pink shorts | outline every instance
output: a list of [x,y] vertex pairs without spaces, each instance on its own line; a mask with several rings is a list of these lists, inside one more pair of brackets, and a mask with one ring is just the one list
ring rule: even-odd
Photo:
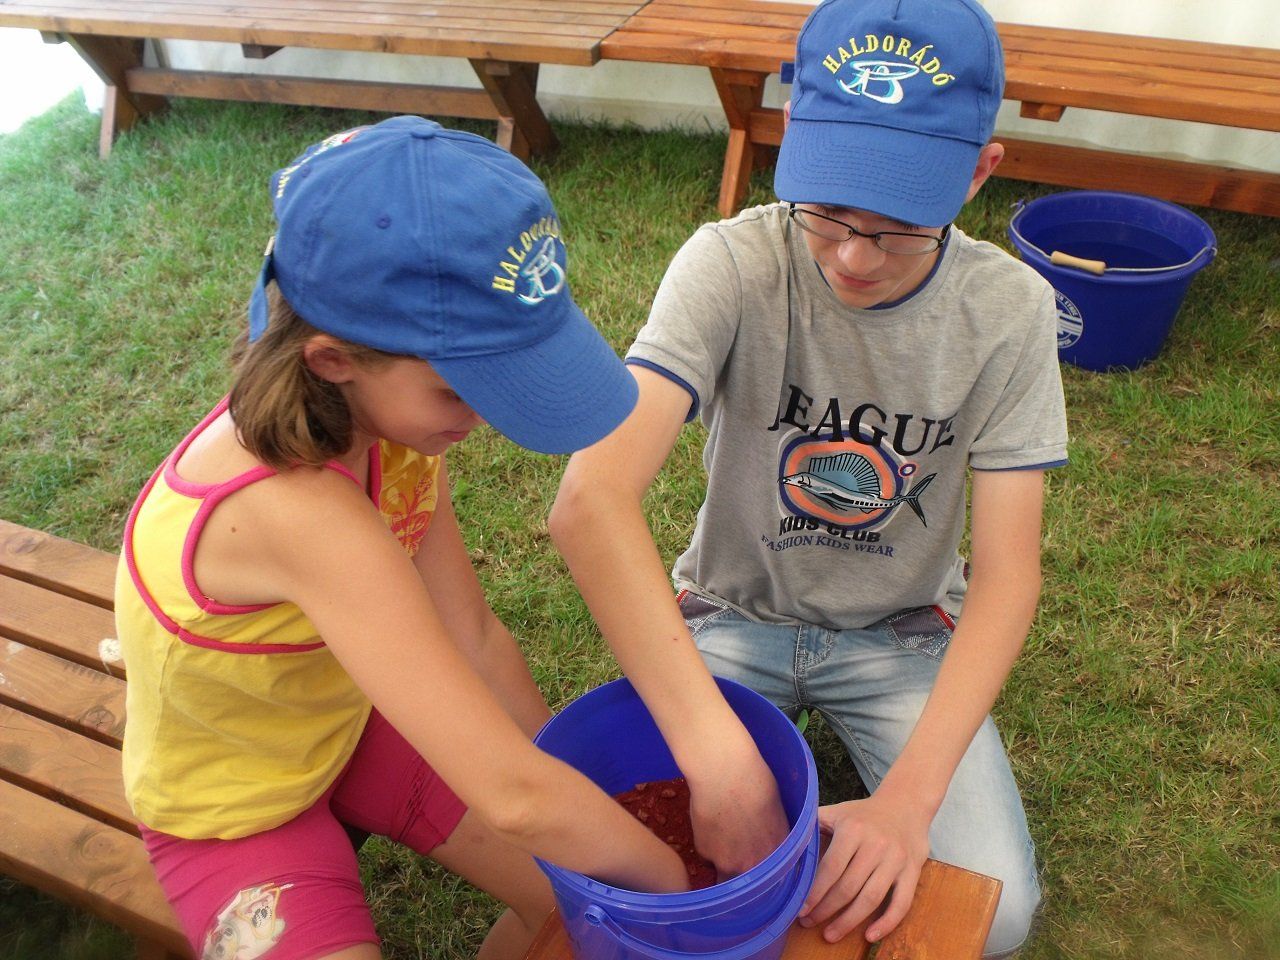
[[361,942],[379,943],[362,890],[355,850],[343,825],[391,838],[424,855],[448,838],[465,812],[464,805],[436,773],[381,715],[373,711],[346,771],[312,807],[272,830],[233,840],[188,840],[141,828],[153,867],[198,959],[205,960],[309,960]]

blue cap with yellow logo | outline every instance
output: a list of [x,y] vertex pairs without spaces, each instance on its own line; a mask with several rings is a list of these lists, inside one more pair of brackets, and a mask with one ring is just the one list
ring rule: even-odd
[[981,148],[990,140],[1003,93],[1003,57],[994,22],[976,0],[824,0],[808,18],[799,33],[789,123],[781,143],[774,188],[780,199],[865,210],[918,226],[941,226],[954,220],[965,200]]
[[565,453],[587,446],[611,432],[633,409],[638,390],[619,358],[572,300],[567,281],[566,252],[557,215],[543,184],[522,162],[489,140],[417,117],[402,116],[336,135],[310,148],[270,179],[277,228],[250,305],[250,340],[260,337],[268,322],[266,286],[272,279],[301,318],[334,337],[393,353],[425,359],[480,416],[516,443],[544,453]]

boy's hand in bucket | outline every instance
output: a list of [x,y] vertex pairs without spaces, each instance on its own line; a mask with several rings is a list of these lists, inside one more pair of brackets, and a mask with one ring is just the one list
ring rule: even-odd
[[772,772],[763,760],[749,735],[743,728],[745,743],[729,749],[722,740],[695,775],[687,775],[691,796],[690,810],[696,849],[715,864],[719,883],[745,872],[769,856],[786,838],[789,828]]

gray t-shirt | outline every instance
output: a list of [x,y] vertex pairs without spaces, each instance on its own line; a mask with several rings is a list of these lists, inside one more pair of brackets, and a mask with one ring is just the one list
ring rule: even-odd
[[911,297],[893,306],[865,311],[844,306],[824,282],[798,228],[789,228],[786,206],[779,203],[743,211],[737,218],[701,227],[674,257],[627,361],[657,368],[689,389],[709,433],[703,457],[709,481],[691,544],[672,570],[677,586],[724,602],[753,620],[810,623],[836,629],[865,626],[898,611],[932,604],[958,615],[965,588],[959,545],[966,523],[966,469],[1042,468],[1066,463],[1067,430],[1056,346],[1056,317],[1052,287],[1038,274],[989,243],[975,241],[954,227],[932,275]]

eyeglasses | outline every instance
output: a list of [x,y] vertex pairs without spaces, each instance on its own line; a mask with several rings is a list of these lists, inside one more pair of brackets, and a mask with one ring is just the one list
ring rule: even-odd
[[941,247],[950,229],[950,224],[942,228],[941,234],[936,235],[886,231],[866,233],[845,222],[799,207],[794,203],[789,203],[789,216],[800,228],[825,240],[841,243],[857,236],[872,240],[879,249],[888,253],[903,255],[922,255],[934,252]]

